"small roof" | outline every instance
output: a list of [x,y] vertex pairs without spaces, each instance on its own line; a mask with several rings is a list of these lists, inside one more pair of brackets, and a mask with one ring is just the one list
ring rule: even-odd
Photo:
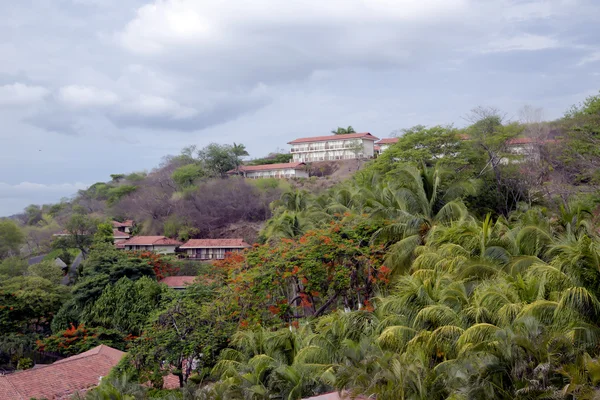
[[[243,172],[262,171],[270,170],[291,169],[299,169],[303,168],[306,164],[302,162],[294,162],[290,163],[285,163],[269,164],[250,166],[240,166],[239,170]],[[228,171],[228,173],[236,173],[236,169]]]
[[129,239],[123,243],[124,246],[137,245],[174,245],[178,246],[182,244],[182,243],[174,239],[171,239],[164,236],[134,236]]
[[190,239],[184,244],[180,247],[181,249],[194,248],[248,248],[252,246],[248,244],[241,238],[235,238],[233,239]]
[[363,133],[359,133],[336,135],[320,136],[303,138],[299,138],[287,143],[289,144],[293,144],[313,142],[326,141],[338,140],[349,139],[360,139],[371,140],[375,141],[380,139],[376,137],[367,132]]
[[112,220],[111,223],[114,228],[125,227],[133,227],[133,220],[128,220],[121,222]]
[[385,138],[380,140],[375,143],[376,145],[387,144],[393,144],[398,142],[399,138],[395,137],[393,138]]
[[161,280],[160,282],[172,288],[184,288],[185,286],[193,284],[197,277],[198,276],[168,276]]
[[63,399],[69,399],[77,392],[86,390],[98,385],[102,377],[107,376],[112,368],[117,365],[125,353],[105,345],[101,345],[83,353],[61,360],[49,365],[39,365],[35,368],[6,375],[0,375],[0,399],[23,400],[28,400],[32,398]]
[[131,235],[125,232],[120,231],[116,229],[113,229],[113,237],[116,238],[129,238],[130,236]]

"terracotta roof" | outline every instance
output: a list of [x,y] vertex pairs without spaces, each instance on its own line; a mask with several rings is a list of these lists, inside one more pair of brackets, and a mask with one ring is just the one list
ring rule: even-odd
[[113,237],[118,238],[129,238],[130,236],[130,234],[123,232],[116,230],[118,229],[113,229]]
[[[269,164],[250,166],[241,166],[239,169],[244,172],[259,171],[271,170],[288,169],[299,169],[306,165],[305,163],[301,162],[297,162],[293,163],[285,163]],[[236,170],[231,170],[227,173],[236,173]]]
[[97,385],[103,376],[107,376],[110,371],[121,359],[125,353],[104,345],[100,345],[84,353],[58,361],[50,365],[38,366],[36,368],[18,372],[0,377],[0,399],[23,400],[28,400],[32,398],[46,398],[50,400],[70,399],[73,394],[79,391],[81,392]]
[[188,285],[193,284],[197,277],[198,276],[171,276],[163,278],[160,282],[172,288],[182,288]]
[[234,239],[190,239],[184,244],[180,247],[181,249],[192,248],[243,248],[252,247],[242,239],[236,238]]
[[371,140],[375,141],[380,139],[376,137],[367,132],[363,133],[355,133],[351,134],[339,135],[319,136],[315,137],[299,138],[287,143],[289,144],[306,143],[310,142],[329,141],[333,140],[354,139],[362,139]]
[[182,243],[176,240],[168,238],[164,236],[135,236],[122,243],[126,246],[133,245],[181,245]]
[[122,222],[116,221],[111,221],[111,223],[114,228],[125,227],[133,227],[133,220],[127,220]]
[[385,144],[393,144],[398,142],[399,138],[395,137],[397,138],[386,138],[382,139],[375,143],[378,145]]

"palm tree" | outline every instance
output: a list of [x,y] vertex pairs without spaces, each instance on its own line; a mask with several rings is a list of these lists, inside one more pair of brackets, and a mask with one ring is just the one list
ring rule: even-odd
[[348,126],[347,128],[339,127],[336,129],[330,132],[336,135],[342,135],[347,134],[356,133],[356,132],[352,126]]
[[239,167],[241,166],[242,162],[241,157],[250,155],[249,154],[244,146],[246,145],[241,144],[237,144],[234,142],[232,147],[231,148],[231,152],[232,154],[236,172],[239,174]]

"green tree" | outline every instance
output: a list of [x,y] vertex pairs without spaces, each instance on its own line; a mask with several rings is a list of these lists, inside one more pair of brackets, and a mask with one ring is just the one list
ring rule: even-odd
[[408,163],[417,165],[423,163],[429,166],[439,165],[459,171],[466,169],[476,163],[482,164],[476,160],[477,154],[472,150],[472,146],[465,140],[465,135],[451,126],[435,126],[430,128],[421,125],[402,130],[398,142],[382,153],[371,167],[381,173],[387,173],[399,164]]
[[46,279],[56,285],[60,284],[63,277],[63,272],[61,267],[57,266],[54,261],[42,261],[42,262],[29,266],[27,270],[27,274],[33,276],[37,276]]
[[352,126],[348,126],[347,128],[339,127],[336,129],[330,132],[336,135],[342,135],[347,134],[356,133],[356,132]]
[[[225,347],[231,330],[231,324],[222,318],[210,303],[212,296],[209,290],[204,289],[202,295],[193,299],[186,297],[176,299],[159,312],[152,320],[142,336],[135,344],[131,351],[135,364],[139,366],[141,370],[146,372],[140,375],[149,377],[171,373],[179,377],[180,384],[182,388],[192,373],[206,373],[215,363],[220,350]],[[157,369],[161,362],[164,368]]]
[[81,321],[88,326],[95,327],[99,326],[116,330],[125,335],[140,336],[149,316],[155,310],[160,308],[164,300],[169,298],[164,285],[160,285],[153,279],[149,277],[143,277],[135,281],[124,277],[115,283],[106,287],[100,296],[93,304],[89,312],[82,316]]
[[[198,151],[198,156],[207,171],[214,176],[225,176],[228,171],[236,169],[241,162],[238,155],[235,154],[232,146],[228,145],[223,145],[212,143]],[[244,150],[242,145],[237,145],[237,151],[241,151]]]
[[174,170],[171,176],[174,182],[178,185],[180,189],[184,189],[190,187],[199,179],[205,176],[205,172],[201,165],[196,163],[192,163],[181,166]]
[[0,259],[12,256],[16,256],[19,254],[21,245],[25,242],[25,237],[23,233],[16,223],[11,220],[5,219],[0,221]]
[[80,249],[84,258],[87,256],[89,247],[93,241],[93,237],[97,229],[98,221],[91,217],[83,214],[73,214],[65,226],[66,229],[69,234],[67,239],[70,243],[69,247]]

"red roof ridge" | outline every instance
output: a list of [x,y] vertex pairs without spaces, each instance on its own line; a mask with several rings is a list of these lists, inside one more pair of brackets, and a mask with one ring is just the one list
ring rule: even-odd
[[394,143],[398,142],[399,138],[397,137],[394,137],[390,138],[385,138],[378,140],[380,141],[375,142],[376,145],[381,144],[385,144]]
[[356,133],[337,135],[318,136],[312,137],[299,138],[287,143],[290,144],[303,143],[307,142],[326,141],[333,140],[354,139],[363,138],[376,141],[380,139],[368,132],[364,132],[362,133]]
[[164,236],[159,236],[134,236],[127,240],[122,243],[125,245],[178,245],[182,244],[182,243],[174,239],[169,238]]
[[[293,169],[297,169],[302,166],[307,164],[303,162],[292,162],[288,163],[265,164],[257,165],[244,165],[239,167],[239,171],[256,171],[263,170],[282,169],[286,169],[290,168]],[[238,171],[234,169],[227,172],[229,173],[235,173]]]

